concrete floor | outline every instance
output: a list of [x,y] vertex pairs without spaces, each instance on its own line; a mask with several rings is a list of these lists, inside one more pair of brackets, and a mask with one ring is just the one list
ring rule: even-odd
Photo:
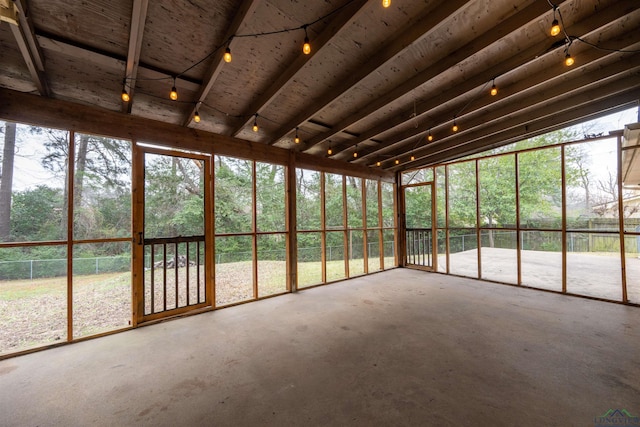
[[0,426],[129,426],[237,426],[444,425],[594,426],[594,418],[616,407],[640,415],[640,309],[638,308],[405,269],[398,269],[327,286],[168,322],[0,362]]

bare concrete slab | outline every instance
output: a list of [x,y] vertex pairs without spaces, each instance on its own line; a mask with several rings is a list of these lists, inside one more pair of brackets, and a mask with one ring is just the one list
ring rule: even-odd
[[633,307],[412,270],[398,269],[266,300],[181,319],[16,358],[0,361],[0,424],[4,426],[188,426],[195,425],[230,426],[332,426],[339,425],[372,426],[457,425],[594,426],[594,418],[613,408],[623,408],[635,415],[640,413],[640,309]]

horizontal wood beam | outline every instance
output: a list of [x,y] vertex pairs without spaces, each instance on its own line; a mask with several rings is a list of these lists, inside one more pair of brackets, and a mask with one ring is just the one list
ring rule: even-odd
[[[199,130],[175,125],[113,111],[6,89],[0,87],[0,119],[39,126],[48,127],[125,139],[172,148],[182,149],[286,165],[290,162],[290,150]],[[394,174],[377,169],[331,159],[321,158],[302,153],[296,153],[297,166],[313,169],[326,170],[330,172],[363,177],[378,178],[392,182]]]
[[[488,82],[491,78],[509,73],[517,72],[523,67],[529,67],[532,61],[541,59],[547,56],[557,54],[557,50],[549,50],[550,40],[546,39],[541,42],[525,48],[516,55],[486,69],[462,83],[417,104],[416,111],[418,118],[427,114],[433,109],[470,91],[474,90]],[[603,26],[608,25],[615,25],[616,21],[625,15],[633,4],[633,0],[623,0],[573,25],[566,30],[570,33],[582,37],[588,37]],[[407,116],[404,114],[395,116],[363,132],[354,140],[350,144],[360,143],[402,125],[408,121]],[[615,46],[628,46],[638,41],[638,36],[632,31],[626,31],[622,37],[605,41]],[[425,132],[443,123],[437,117],[429,117],[420,128],[420,132]],[[594,60],[611,53],[603,51],[595,51],[588,49],[581,61]],[[344,153],[344,160],[349,157],[350,151]],[[378,147],[383,148],[391,143],[389,142]],[[418,132],[415,132],[405,138],[413,136]],[[392,138],[396,143],[400,138]],[[446,120],[451,120],[452,114]],[[501,90],[500,98],[504,95]]]
[[305,151],[340,132],[398,99],[464,60],[472,56],[516,30],[526,25],[542,14],[550,11],[549,5],[543,2],[536,2],[503,20],[498,20],[495,26],[463,46],[458,48],[451,52],[444,52],[441,58],[425,69],[393,89],[373,100],[350,116],[343,119],[328,131],[309,139],[305,145]]
[[429,11],[411,27],[378,51],[369,61],[350,73],[336,86],[311,103],[287,123],[279,128],[271,137],[270,144],[274,144],[304,122],[310,119],[328,105],[341,97],[365,78],[387,62],[428,34],[451,15],[468,2],[461,0],[449,0],[440,4],[433,10]]
[[[439,163],[445,159],[460,158],[477,149],[488,149],[488,142],[505,141],[510,138],[526,139],[540,129],[545,130],[554,127],[556,123],[563,123],[568,119],[562,116],[578,117],[597,112],[597,108],[605,110],[640,99],[640,76],[637,72],[632,75],[614,81],[605,86],[577,94],[568,93],[554,102],[541,104],[534,110],[523,111],[518,114],[513,114],[506,123],[496,124],[493,128],[464,137],[460,143],[435,147],[429,146],[415,152],[416,161],[411,163],[411,168],[425,164]],[[522,116],[539,118],[532,120],[525,120]]]
[[[520,113],[538,104],[561,98],[571,91],[580,91],[596,85],[601,81],[640,66],[640,55],[638,54],[619,60],[620,55],[607,52],[606,55],[616,56],[606,61],[599,61],[580,68],[569,69],[560,63],[540,73],[534,74],[531,79],[518,82],[510,87],[501,88],[501,98],[496,101],[487,96],[477,102],[459,121],[463,128],[462,132],[451,134],[449,127],[451,115],[449,111],[443,113],[434,119],[446,124],[434,129],[435,140],[427,145],[432,146],[449,145],[458,140],[463,139],[471,132],[482,132],[494,123],[500,123],[503,118],[516,113]],[[380,148],[374,148],[360,156],[359,162],[373,162],[381,159],[381,155],[388,157],[405,153],[408,145],[415,144],[415,136],[429,130],[429,124],[400,133],[393,138],[395,142],[386,144]],[[443,138],[438,135],[446,125],[447,136]],[[482,115],[488,105],[492,108]],[[596,54],[601,56],[605,52],[600,51]],[[547,74],[556,75],[545,79]]]

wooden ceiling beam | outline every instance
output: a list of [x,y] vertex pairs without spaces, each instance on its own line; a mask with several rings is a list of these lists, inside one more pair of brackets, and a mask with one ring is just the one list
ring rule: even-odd
[[541,15],[550,12],[550,6],[543,2],[535,2],[504,20],[500,21],[493,27],[465,45],[445,55],[427,68],[388,92],[380,96],[350,116],[343,119],[329,130],[306,141],[303,151],[307,151],[312,147],[343,131],[352,125],[381,109],[417,88],[464,60],[472,56],[501,39],[512,32],[528,24]]
[[[193,107],[189,109],[189,113],[183,122],[183,126],[188,126],[192,121],[199,106],[206,98],[211,90],[225,63],[223,57],[224,53],[224,49],[218,49],[213,58],[211,67],[207,71],[203,80],[203,83],[196,96],[197,101]],[[252,15],[260,2],[257,0],[243,0],[236,12],[224,36],[223,41],[228,41],[229,47],[233,42],[232,38],[238,31],[238,30],[248,17]]]
[[[478,100],[457,120],[465,122],[465,127],[470,127],[472,123],[487,124],[490,118],[501,118],[495,111],[500,111],[506,114],[510,114],[511,110],[506,111],[503,106],[507,104],[521,109],[541,100],[543,95],[549,95],[548,89],[553,82],[559,82],[554,90],[558,95],[567,90],[590,84],[597,80],[590,80],[584,75],[588,72],[591,79],[601,79],[620,72],[630,66],[637,66],[638,58],[633,59],[628,57],[612,64],[610,58],[613,53],[600,50],[588,50],[580,53],[580,60],[586,64],[579,68],[568,68],[559,63],[554,67],[550,67],[510,86],[501,88],[500,92],[501,96],[498,100],[486,96]],[[449,132],[448,128],[453,112],[449,110],[431,118],[439,126],[433,126],[429,123],[425,123],[415,128],[409,129],[393,136],[392,140],[371,149],[364,153],[360,153],[359,162],[364,162],[383,153],[386,154],[392,150],[398,151],[418,135],[431,131],[436,140],[435,144],[446,141],[438,137],[438,133]],[[632,43],[633,33],[629,31],[620,39],[606,41],[612,46],[620,46],[625,49],[634,49],[638,48],[638,43]],[[351,160],[350,151],[348,147],[335,156],[339,159]],[[482,111],[491,106],[491,116],[483,116],[481,120],[477,119],[478,112]],[[567,83],[563,83],[566,74],[576,75],[576,79]],[[477,117],[470,122],[465,117]],[[604,61],[606,65],[597,65]],[[594,72],[595,67],[599,68]]]
[[[613,52],[593,49],[583,46],[583,50],[579,54],[581,63],[586,64],[579,68],[568,68],[558,63],[557,67],[547,69],[509,87],[501,88],[498,101],[488,96],[475,102],[472,108],[468,108],[462,117],[458,117],[458,121],[472,114],[489,106],[495,106],[508,101],[512,103],[519,102],[520,108],[530,103],[533,98],[527,98],[524,103],[516,100],[517,95],[540,85],[547,85],[555,79],[561,79],[565,73],[575,73],[584,67],[591,68],[590,63],[599,61],[613,53]],[[358,161],[362,162],[373,156],[376,156],[376,152],[385,153],[395,147],[399,147],[418,135],[431,130],[435,132],[450,122],[455,112],[449,111],[436,116],[429,117],[429,121],[425,121],[418,127],[409,129],[394,135],[391,140],[377,146],[375,150],[371,150],[359,157]],[[625,31],[621,36],[602,41],[611,46],[615,46],[621,49],[636,49],[638,39],[635,31]],[[429,106],[429,111],[442,103],[459,96],[458,89],[454,87],[426,102]],[[574,30],[581,29],[581,37],[585,37],[596,29],[601,22],[595,17],[590,17],[578,25]],[[604,16],[606,23],[615,22],[615,19],[611,20],[605,19],[610,16],[606,11],[602,11],[598,14]],[[349,150],[347,149],[336,158],[343,159],[349,159]],[[557,51],[547,51],[547,55],[557,55]],[[588,28],[583,27],[582,23],[589,24]],[[584,84],[591,83],[583,79]],[[533,93],[534,98],[540,93]],[[536,59],[542,59],[541,55]],[[461,104],[467,100],[461,100]],[[640,31],[640,27],[636,30]]]
[[140,55],[148,5],[148,0],[134,0],[133,4],[130,28],[128,52],[125,70],[124,85],[130,97],[130,102],[122,102],[122,111],[126,113],[131,113],[132,107],[134,101],[135,83],[137,77],[139,64]]
[[[549,49],[550,40],[546,40],[523,50],[518,54],[480,72],[464,82],[421,102],[416,105],[416,116],[420,117],[437,107],[485,84],[494,77],[513,72],[535,60],[555,52]],[[617,3],[571,26],[566,30],[571,34],[578,34],[582,37],[587,37],[607,25],[614,25],[617,20],[625,16],[629,9],[633,5],[635,0],[626,0]],[[363,132],[351,142],[353,145],[361,143],[383,133],[400,126],[407,122],[407,116],[399,114]],[[616,39],[616,43],[623,43],[626,47],[639,39],[631,32],[627,32],[622,38]],[[420,128],[420,132],[424,132],[431,128],[435,128],[440,122],[434,118],[430,118],[430,124],[425,124]],[[601,51],[593,56],[593,58],[604,56],[605,52]],[[388,144],[379,145],[378,149],[384,149]],[[404,136],[408,138],[417,134],[417,132]],[[585,55],[589,56],[594,53],[591,51]],[[394,142],[398,142],[398,138],[394,138]],[[539,52],[545,52],[542,56]]]
[[[467,147],[461,152],[452,151],[445,155],[438,156],[436,160],[421,159],[411,163],[411,169],[418,167],[430,166],[444,163],[504,146],[513,143],[541,135],[611,114],[617,113],[633,107],[637,105],[637,98],[640,94],[640,89],[634,94],[625,93],[613,95],[604,99],[596,100],[592,103],[531,122],[528,126],[528,132],[523,133],[521,128],[517,129],[506,130],[498,135],[486,138],[479,144],[471,148]],[[391,167],[396,171],[402,169],[399,167]]]
[[334,88],[328,91],[305,108],[292,119],[276,131],[272,136],[269,145],[274,144],[284,137],[301,124],[310,119],[329,104],[340,98],[361,81],[380,67],[434,30],[435,28],[468,2],[461,0],[449,0],[439,4],[436,9],[428,11],[412,26],[382,48],[366,63],[354,70]]
[[47,97],[51,95],[50,89],[46,79],[44,59],[36,38],[33,26],[25,0],[12,0],[18,10],[18,25],[9,24],[9,26],[33,80],[40,94]]
[[[290,163],[291,155],[290,150],[209,132],[198,129],[189,128],[100,108],[0,88],[0,119],[29,124],[126,139],[134,141],[144,141],[170,148],[178,147],[201,152],[286,165]],[[394,182],[394,174],[377,168],[370,168],[326,158],[321,159],[304,153],[297,153],[296,158],[300,166],[313,168],[318,166],[332,172],[374,179],[379,178],[389,182]]]
[[298,56],[284,72],[278,74],[269,80],[269,86],[266,91],[253,101],[242,116],[247,118],[232,130],[232,136],[237,136],[242,130],[246,126],[253,120],[252,116],[256,113],[260,114],[284,89],[295,76],[314,55],[316,54],[338,34],[344,26],[348,24],[368,1],[364,0],[355,0],[344,8],[329,24],[313,41],[313,48],[309,56],[301,52]]
[[[503,118],[516,116],[521,118],[529,112],[538,110],[539,106],[552,104],[558,100],[580,96],[593,90],[597,90],[604,84],[621,78],[632,70],[636,70],[633,74],[637,75],[640,68],[640,54],[636,54],[633,58],[609,64],[605,64],[587,73],[583,70],[576,70],[571,75],[576,78],[568,80],[561,80],[553,85],[545,85],[521,92],[517,99],[505,100],[488,114],[477,114],[464,122],[464,130],[433,142],[429,143],[421,149],[412,150],[412,154],[442,147],[451,147],[457,145],[456,140],[465,143],[480,135],[491,134],[499,132],[501,128],[510,126],[510,121]],[[409,150],[395,144],[395,150],[385,152],[385,158],[393,158],[407,154]],[[369,155],[367,163],[381,160],[380,153],[372,159]]]
[[[555,123],[564,123],[560,118],[563,114],[573,111],[577,118],[586,109],[592,113],[596,111],[588,108],[596,104],[602,109],[608,109],[637,100],[640,95],[640,68],[632,74],[612,81],[595,89],[582,91],[578,93],[568,93],[563,96],[556,97],[553,101],[540,103],[534,108],[518,111],[511,114],[507,120],[496,123],[486,129],[479,129],[466,135],[459,135],[459,142],[425,147],[414,152],[417,161],[411,163],[412,168],[416,165],[439,162],[443,159],[449,159],[463,157],[468,152],[487,147],[489,141],[505,141],[511,138],[525,139],[538,130],[547,128]],[[533,120],[527,120],[526,117],[538,117]],[[540,123],[547,123],[544,127]]]

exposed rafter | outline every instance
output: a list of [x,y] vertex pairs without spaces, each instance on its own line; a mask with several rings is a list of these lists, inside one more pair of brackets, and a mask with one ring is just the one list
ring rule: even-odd
[[50,96],[50,90],[46,79],[44,62],[44,58],[41,52],[35,36],[33,25],[30,18],[28,9],[25,0],[13,0],[18,10],[19,25],[9,25],[25,62],[33,80],[39,92],[43,96]]
[[311,105],[304,109],[272,135],[270,144],[274,144],[304,122],[310,119],[329,104],[342,96],[362,80],[384,64],[405,50],[432,31],[452,14],[465,5],[466,1],[458,0],[450,0],[441,4],[434,10],[429,11],[411,27],[389,43],[365,64],[351,74],[334,88],[323,95],[320,99],[316,99]]
[[[428,144],[421,144],[423,148],[413,150],[413,154],[431,149],[435,150],[441,147],[455,146],[473,139],[473,135],[497,133],[494,129],[506,126],[507,121],[503,118],[516,116],[521,119],[532,111],[536,111],[538,107],[567,98],[571,99],[578,94],[568,95],[572,92],[578,92],[587,88],[594,92],[601,83],[592,83],[619,78],[621,73],[628,72],[628,67],[640,67],[640,54],[626,60],[611,64],[605,64],[588,73],[583,70],[576,70],[568,75],[571,79],[557,79],[551,84],[530,87],[528,91],[523,89],[520,101],[506,99],[488,114],[483,114],[480,118],[477,114],[463,122],[466,130],[462,131],[457,134],[451,134],[445,138]],[[397,144],[384,150],[386,158],[393,158],[401,155],[407,150]],[[379,156],[368,156],[367,161],[381,160]],[[521,100],[526,97],[530,107],[524,107]],[[539,115],[544,110],[539,110]]]
[[[630,108],[637,104],[637,100],[640,95],[640,88],[619,93],[611,94],[603,98],[592,99],[586,104],[578,106],[570,104],[568,109],[555,114],[542,117],[529,123],[526,130],[520,126],[503,130],[497,134],[479,139],[467,145],[460,146],[446,152],[442,152],[430,157],[426,156],[411,163],[411,168],[438,164],[499,147],[569,126],[617,112]],[[395,167],[390,170],[399,170]]]
[[[524,49],[517,57],[510,58],[461,84],[421,102],[417,107],[417,117],[429,113],[436,107],[446,102],[457,98],[467,93],[472,93],[479,86],[487,82],[487,73],[503,70],[512,72],[521,67],[529,67],[532,61],[541,59],[548,55],[556,55],[558,51],[548,49],[548,41]],[[359,156],[357,162],[368,161],[378,152],[387,153],[391,147],[397,147],[401,146],[418,135],[438,126],[449,122],[456,113],[455,111],[448,111],[435,116],[430,116],[429,120],[414,128],[402,131],[392,136],[383,143],[378,145]],[[624,16],[632,0],[619,2],[576,24],[567,29],[571,34],[577,34],[584,38],[605,26],[615,26],[617,20]],[[531,76],[514,91],[515,95],[528,88],[562,74],[573,70],[562,66],[554,67],[555,72],[547,71]],[[374,128],[349,143],[356,144],[402,124],[407,121],[406,117],[397,116],[381,125]],[[601,40],[612,47],[629,48],[630,44],[639,39],[632,33],[626,31],[624,36],[611,40]],[[583,63],[595,61],[611,53],[606,51],[596,50],[589,48],[582,59]],[[466,115],[495,103],[492,98],[485,98],[466,110]],[[352,150],[341,147],[343,151],[336,157],[351,160],[349,154]],[[520,102],[521,105],[532,102],[528,99]],[[504,100],[505,92],[499,99]],[[547,52],[541,56],[539,52]]]
[[[224,64],[224,50],[219,49],[213,57],[211,68],[207,71],[201,87],[197,94],[196,98],[197,102],[189,111],[188,115],[182,124],[186,126],[191,122],[197,110],[200,103],[204,102],[215,82]],[[245,20],[253,14],[259,2],[258,0],[243,0],[236,12],[226,32],[223,40],[229,40],[229,46],[233,43],[232,36],[236,34],[238,30]]]
[[148,0],[134,0],[133,5],[130,28],[129,42],[125,73],[125,86],[130,98],[130,102],[123,102],[122,111],[127,113],[131,113],[132,105],[134,101],[135,81],[137,77],[143,36],[145,23],[147,15]]
[[300,54],[283,73],[279,73],[274,78],[268,88],[264,93],[251,103],[243,116],[250,117],[236,127],[232,133],[233,136],[237,136],[242,130],[252,120],[251,115],[255,113],[261,113],[281,92],[303,67],[309,59],[319,52],[332,38],[336,36],[343,27],[351,21],[367,2],[366,0],[356,0],[345,7],[318,36],[314,38],[314,48],[309,55]]
[[345,118],[335,125],[331,130],[310,139],[306,142],[305,151],[340,132],[357,122],[383,108],[390,103],[407,94],[416,88],[424,84],[443,72],[494,43],[513,31],[517,30],[545,12],[549,10],[548,4],[537,2],[532,4],[504,20],[497,22],[495,26],[468,43],[452,52],[445,53],[441,59],[409,80],[404,82],[390,91],[380,96],[350,116]]

